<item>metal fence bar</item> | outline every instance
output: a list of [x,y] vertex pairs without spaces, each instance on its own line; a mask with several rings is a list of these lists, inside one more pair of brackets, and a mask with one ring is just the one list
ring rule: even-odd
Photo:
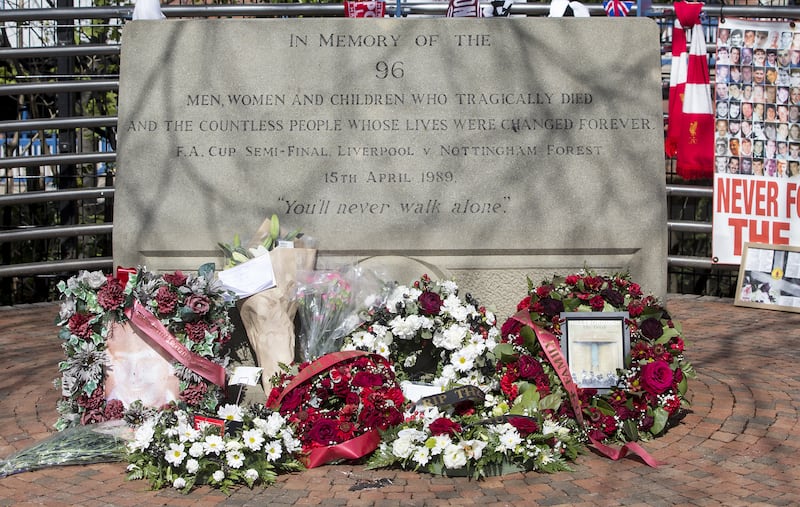
[[103,223],[101,224],[81,224],[83,225],[37,227],[23,228],[14,230],[0,231],[0,244],[7,242],[25,241],[45,239],[111,234],[114,225],[111,223]]
[[113,267],[113,258],[109,257],[95,257],[97,258],[73,259],[58,261],[17,264],[9,266],[0,266],[0,278],[7,277],[38,275],[48,275],[60,273],[75,272],[81,270],[99,270],[110,271]]

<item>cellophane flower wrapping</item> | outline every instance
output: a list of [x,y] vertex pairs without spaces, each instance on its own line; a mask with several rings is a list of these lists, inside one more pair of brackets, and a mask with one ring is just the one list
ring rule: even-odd
[[384,293],[385,284],[371,271],[358,266],[346,266],[339,269],[311,271],[299,274],[296,295],[298,316],[300,325],[298,334],[299,344],[299,360],[305,362],[310,361],[340,349],[345,336],[354,330],[361,322],[361,313],[374,304],[381,301]]

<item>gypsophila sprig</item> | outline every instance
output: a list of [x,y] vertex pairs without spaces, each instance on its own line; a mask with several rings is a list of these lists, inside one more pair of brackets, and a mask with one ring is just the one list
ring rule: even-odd
[[[160,412],[137,428],[134,440],[128,444],[128,480],[145,479],[153,489],[173,487],[187,493],[199,485],[209,485],[229,494],[232,487],[245,485],[251,488],[257,485],[267,486],[275,482],[278,474],[302,470],[303,466],[293,454],[300,449],[300,443],[284,417],[258,404],[245,409],[238,409],[241,420],[234,430],[222,434],[219,426],[208,424],[195,424],[193,414],[182,409],[169,409]],[[222,413],[231,413],[229,407]]]

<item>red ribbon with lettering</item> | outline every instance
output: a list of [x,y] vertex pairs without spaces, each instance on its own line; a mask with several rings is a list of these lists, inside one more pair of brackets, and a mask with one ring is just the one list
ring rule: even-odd
[[223,367],[189,350],[174,336],[168,331],[160,321],[137,300],[134,300],[133,306],[125,310],[125,314],[132,324],[155,342],[177,361],[211,382],[221,387],[225,387],[226,373]]
[[[572,376],[566,359],[561,351],[559,340],[555,335],[541,328],[534,324],[527,310],[522,310],[511,318],[529,327],[533,330],[548,360],[555,370],[566,391],[576,418],[581,427],[585,426],[576,384],[572,381]],[[627,455],[629,451],[637,455],[647,464],[652,467],[656,467],[660,464],[636,442],[628,442],[620,448],[611,447],[589,436],[590,442],[600,453],[613,460],[618,460]]]

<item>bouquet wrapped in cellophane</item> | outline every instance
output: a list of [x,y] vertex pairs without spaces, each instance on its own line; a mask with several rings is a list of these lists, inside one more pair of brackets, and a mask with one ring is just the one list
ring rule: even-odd
[[335,270],[320,270],[300,273],[296,290],[297,310],[300,328],[298,333],[300,361],[307,362],[340,349],[344,337],[355,329],[362,321],[360,314],[374,304],[378,304],[383,299],[385,284],[373,272],[358,266],[348,266]]

